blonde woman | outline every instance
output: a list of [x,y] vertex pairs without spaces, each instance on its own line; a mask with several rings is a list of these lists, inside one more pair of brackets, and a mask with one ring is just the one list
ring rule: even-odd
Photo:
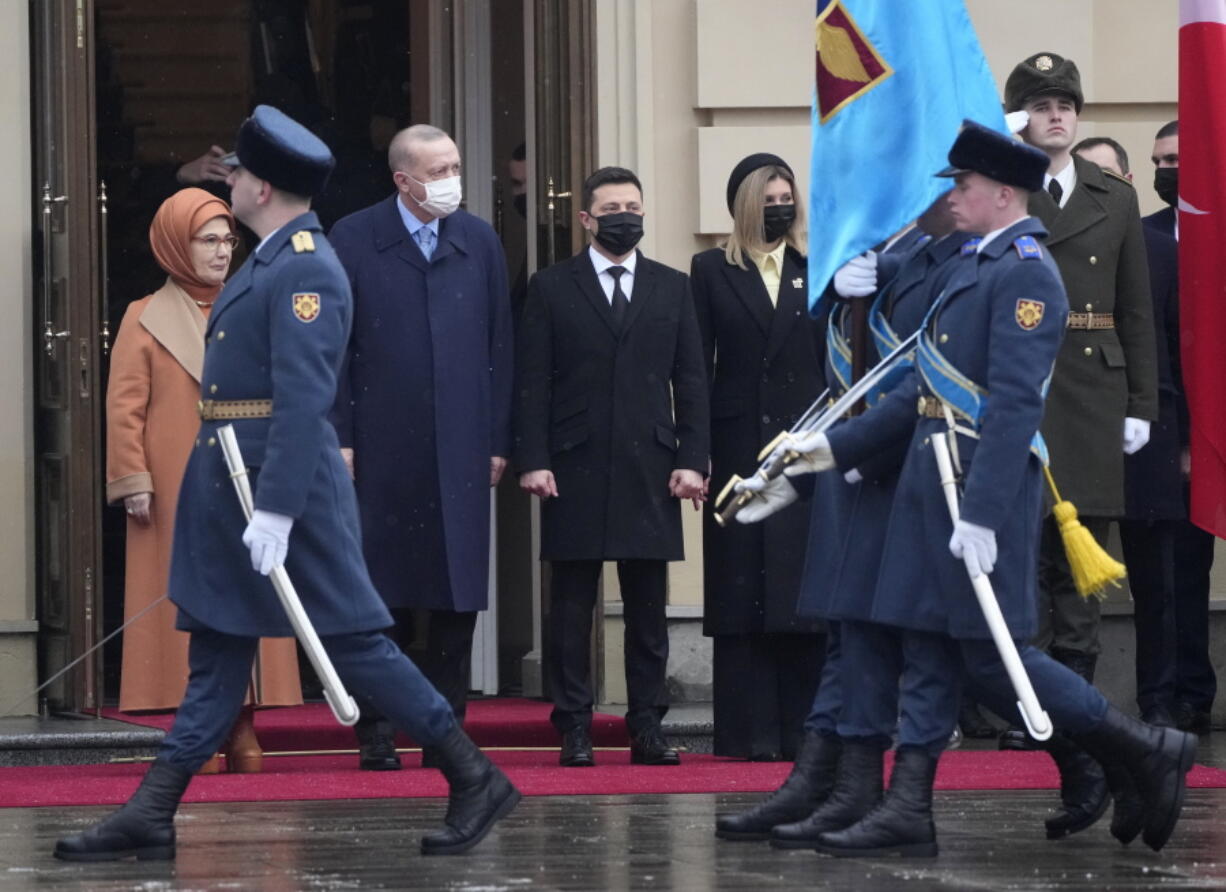
[[[722,487],[733,473],[748,476],[757,468],[760,448],[796,420],[823,388],[823,339],[821,326],[809,316],[803,204],[792,169],[776,155],[761,153],[744,158],[733,170],[726,189],[733,230],[725,245],[695,255],[691,269],[692,286],[703,340],[710,386],[712,487]],[[714,638],[714,753],[758,760],[793,759],[819,678],[824,645],[814,623],[798,620],[795,611],[808,529],[807,505],[792,505],[760,524],[717,526],[709,502],[704,523],[704,633]]]

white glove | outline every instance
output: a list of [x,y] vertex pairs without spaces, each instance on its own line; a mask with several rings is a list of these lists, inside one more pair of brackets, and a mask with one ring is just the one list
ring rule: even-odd
[[797,500],[798,494],[795,487],[782,475],[766,483],[760,476],[755,476],[741,481],[734,488],[735,493],[752,492],[758,496],[739,510],[736,515],[737,522],[747,524],[757,522],[783,509]]
[[835,273],[833,280],[834,289],[839,296],[846,298],[865,297],[875,292],[877,287],[877,256],[875,252],[869,251],[863,255],[852,258]]
[[1126,417],[1124,421],[1123,450],[1125,454],[1132,455],[1145,446],[1149,442],[1151,424],[1148,420]]
[[256,509],[253,514],[249,523],[243,534],[242,541],[250,550],[252,568],[266,577],[274,567],[283,565],[287,554],[289,535],[294,521],[292,517]]
[[857,484],[863,481],[863,477],[861,473],[858,469],[853,468],[843,475],[845,482],[852,485]]
[[835,468],[835,460],[828,439],[824,433],[805,433],[795,435],[789,434],[777,449],[783,451],[792,451],[800,453],[800,457],[785,468],[784,473],[790,477],[808,473],[821,472]]
[[961,520],[955,524],[949,545],[950,551],[955,558],[964,559],[971,577],[991,574],[997,555],[996,535],[993,530]]
[[1005,122],[1010,132],[1017,135],[1029,125],[1029,113],[1023,109],[1005,114]]

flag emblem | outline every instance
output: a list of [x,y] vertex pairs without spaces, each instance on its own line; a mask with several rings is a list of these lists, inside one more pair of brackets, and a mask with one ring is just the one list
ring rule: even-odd
[[1040,301],[1024,299],[1019,299],[1016,304],[1015,319],[1018,325],[1024,330],[1029,331],[1035,329],[1041,322],[1044,314],[1045,304]]
[[871,43],[845,8],[842,0],[833,0],[817,15],[815,31],[816,91],[820,121],[823,125],[836,113],[890,77],[894,72]]
[[294,293],[292,297],[293,312],[296,318],[305,323],[313,322],[319,315],[321,302],[320,295],[316,293]]

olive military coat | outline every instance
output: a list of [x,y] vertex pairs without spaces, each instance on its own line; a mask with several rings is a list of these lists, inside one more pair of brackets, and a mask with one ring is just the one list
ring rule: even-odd
[[1077,184],[1063,210],[1046,191],[1032,193],[1029,209],[1050,232],[1045,245],[1059,268],[1071,312],[1113,316],[1114,328],[1094,330],[1069,329],[1061,347],[1047,401],[1042,431],[1050,450],[1052,471],[1063,498],[1071,500],[1083,516],[1115,517],[1124,514],[1124,455],[1122,449],[1123,418],[1132,417],[1153,421],[1158,418],[1156,347],[1146,250],[1135,190],[1127,181],[1104,173],[1097,165],[1074,157]]

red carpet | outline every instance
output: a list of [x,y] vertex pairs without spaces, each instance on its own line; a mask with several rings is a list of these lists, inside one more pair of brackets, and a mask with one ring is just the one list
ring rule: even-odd
[[[541,701],[522,698],[492,698],[469,701],[465,730],[481,746],[557,747],[559,739],[549,720],[551,705]],[[298,707],[258,710],[255,719],[258,736],[266,751],[301,751],[355,749],[357,745],[352,730],[339,725],[325,704],[313,703]],[[592,736],[595,746],[629,746],[623,717],[597,713],[593,717]],[[108,709],[103,711],[104,717],[169,730],[173,714],[133,715]],[[398,745],[404,747],[415,746],[410,739],[402,735],[398,739]]]
[[[556,765],[556,750],[493,751],[491,755],[526,795],[570,795],[759,792],[775,789],[790,769],[789,763],[750,763],[700,755],[685,755],[680,768],[631,767],[627,750],[597,752],[598,767],[591,769],[562,769]],[[279,757],[266,759],[267,771],[257,775],[220,775],[200,777],[191,784],[185,802],[265,801],[437,797],[446,795],[445,783],[437,771],[420,769],[417,755],[408,756],[402,772],[376,773],[358,771],[353,756]],[[118,804],[131,795],[146,767],[139,764],[0,768],[0,807]],[[987,751],[953,751],[942,757],[936,787],[945,791],[1054,789],[1058,783],[1054,766],[1046,754]],[[1226,788],[1226,771],[1196,765],[1189,777],[1190,787]]]

